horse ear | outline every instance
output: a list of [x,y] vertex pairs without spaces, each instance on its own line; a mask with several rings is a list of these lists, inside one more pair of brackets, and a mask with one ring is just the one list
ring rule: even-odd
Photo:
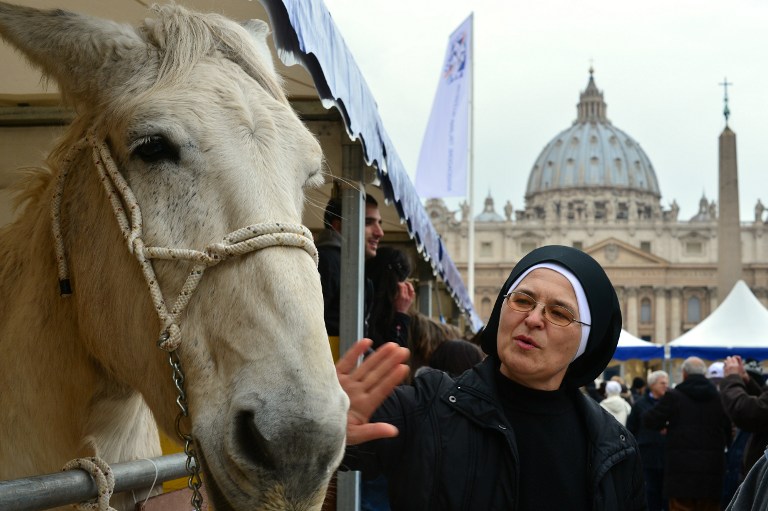
[[21,51],[31,63],[58,82],[64,95],[78,101],[84,101],[95,96],[100,80],[109,78],[111,71],[104,65],[114,59],[114,55],[127,52],[143,43],[131,27],[106,20],[60,10],[42,10],[0,2],[0,36]]
[[241,24],[257,42],[256,46],[264,63],[270,67],[273,72],[275,71],[274,62],[271,53],[267,44],[267,39],[270,33],[268,24],[262,20],[256,19],[252,19],[241,22]]

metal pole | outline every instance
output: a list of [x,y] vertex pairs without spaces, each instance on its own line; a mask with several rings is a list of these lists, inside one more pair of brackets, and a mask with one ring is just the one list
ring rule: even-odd
[[[342,230],[340,298],[340,323],[339,352],[342,356],[356,341],[363,337],[364,261],[364,219],[365,209],[364,164],[361,144],[344,144],[342,156],[342,176],[346,182],[353,185],[342,189]],[[337,496],[336,507],[337,511],[356,511],[360,509],[360,473],[337,471]]]
[[472,15],[469,44],[470,55],[469,106],[468,110],[469,120],[468,167],[468,204],[469,208],[468,241],[469,248],[467,273],[468,277],[468,291],[470,302],[474,304],[475,298],[475,230],[474,207],[474,92],[474,70],[475,66],[474,37],[474,13]]
[[418,266],[418,276],[419,280],[418,289],[418,311],[426,316],[431,317],[432,313],[432,291],[435,280],[435,278],[432,272],[432,268],[430,264],[420,259]]
[[[38,511],[91,500],[97,497],[97,488],[90,474],[82,470],[71,470],[63,472],[7,481],[0,481],[0,508],[4,511]],[[186,454],[180,453],[156,458],[139,460],[111,465],[115,478],[115,494],[122,492],[149,489],[154,482],[159,487],[162,482],[187,477],[186,462]]]

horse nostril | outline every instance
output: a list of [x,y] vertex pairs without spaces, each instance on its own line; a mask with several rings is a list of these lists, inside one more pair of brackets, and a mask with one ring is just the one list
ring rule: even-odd
[[238,446],[247,459],[253,463],[269,470],[275,470],[276,466],[275,461],[269,450],[267,441],[258,430],[255,425],[253,412],[241,412],[236,416],[235,433],[235,438]]

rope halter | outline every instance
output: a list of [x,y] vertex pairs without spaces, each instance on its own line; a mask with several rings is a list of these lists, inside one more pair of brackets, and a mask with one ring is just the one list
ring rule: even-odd
[[[61,295],[72,294],[61,229],[60,215],[63,190],[66,177],[78,152],[89,145],[92,149],[92,158],[112,207],[117,221],[129,250],[137,259],[141,267],[156,311],[162,325],[157,345],[164,351],[173,352],[181,344],[180,316],[186,308],[206,269],[227,259],[272,246],[297,247],[309,252],[317,266],[318,254],[310,231],[303,225],[274,222],[254,224],[237,230],[225,236],[221,242],[211,244],[202,251],[190,249],[146,246],[143,237],[141,210],[129,185],[116,166],[104,141],[98,140],[91,131],[66,154],[58,177],[52,203],[52,226],[58,269]],[[152,263],[153,259],[190,261],[192,265],[180,292],[169,310],[164,299]]]

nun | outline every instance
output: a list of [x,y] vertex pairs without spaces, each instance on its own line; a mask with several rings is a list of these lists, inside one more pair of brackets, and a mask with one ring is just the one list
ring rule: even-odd
[[514,268],[502,288],[481,338],[486,360],[455,378],[437,370],[427,370],[414,379],[413,385],[398,385],[407,373],[407,350],[389,342],[357,365],[358,360],[371,344],[369,340],[359,341],[337,364],[338,377],[350,400],[346,452],[340,470],[360,470],[365,479],[383,474],[388,478],[391,510],[606,510],[646,510],[641,464],[635,439],[614,417],[579,390],[603,372],[617,347],[622,318],[615,290],[601,266],[585,252],[566,246],[545,246],[530,252]]

